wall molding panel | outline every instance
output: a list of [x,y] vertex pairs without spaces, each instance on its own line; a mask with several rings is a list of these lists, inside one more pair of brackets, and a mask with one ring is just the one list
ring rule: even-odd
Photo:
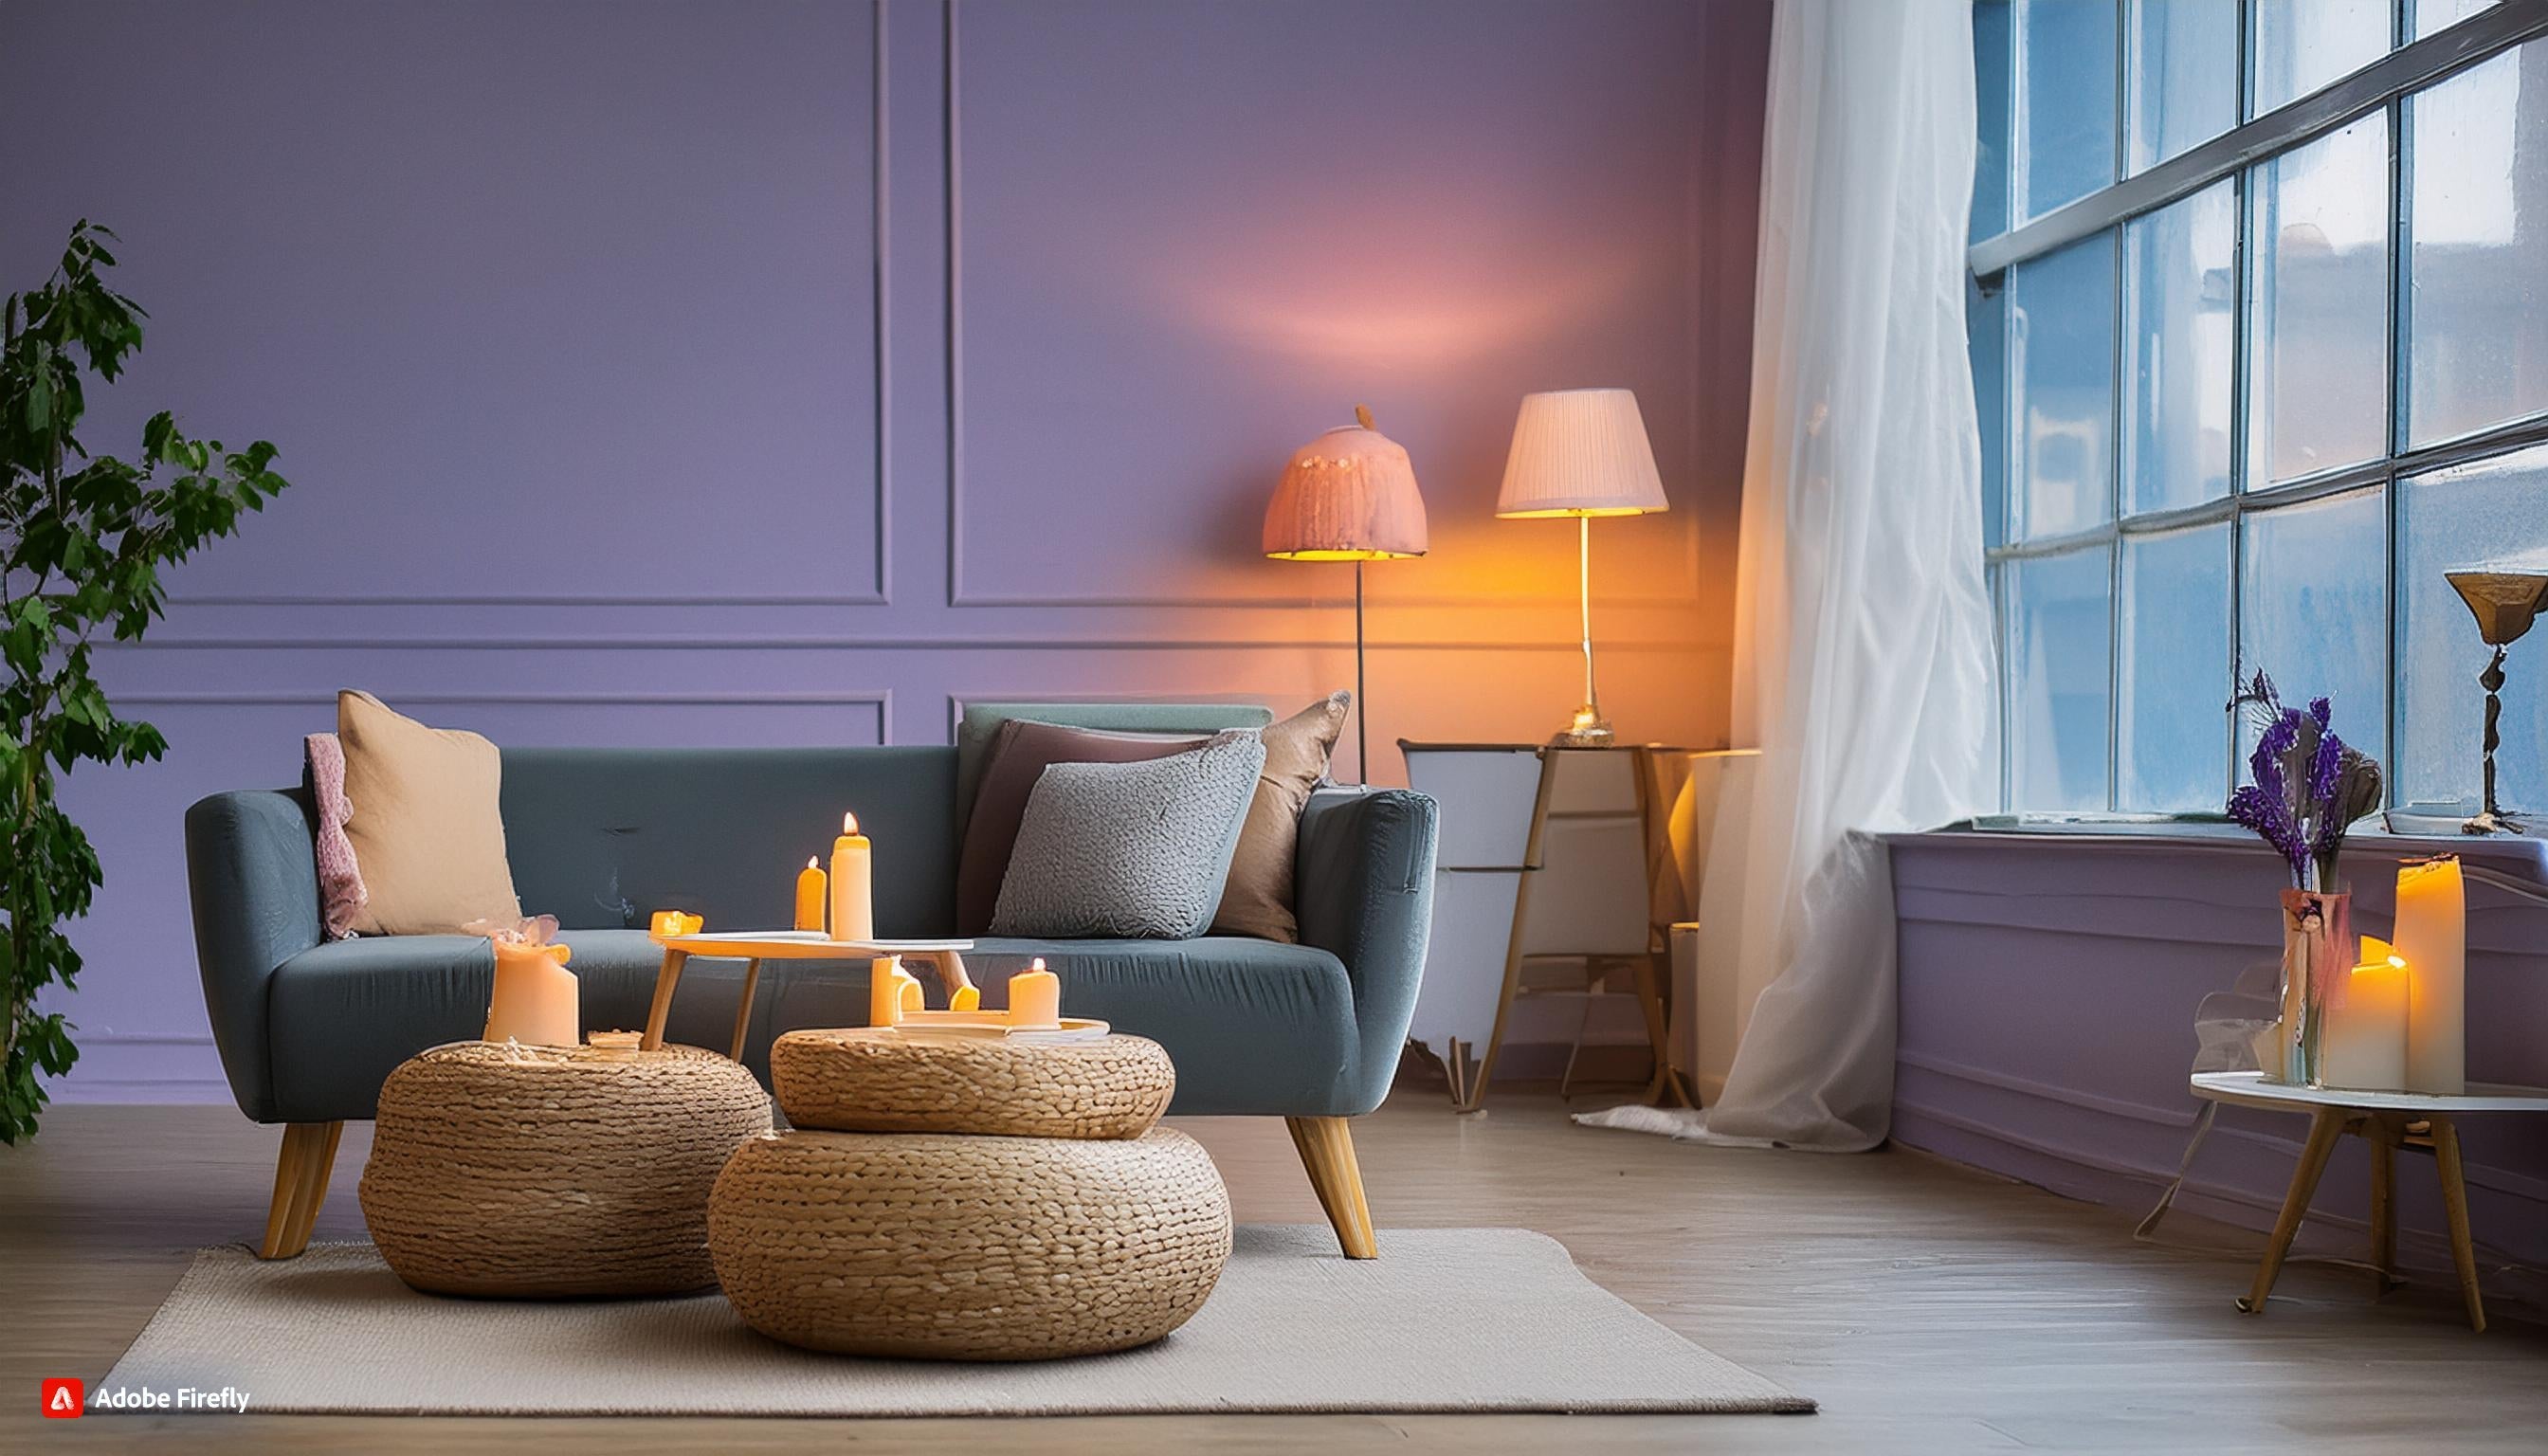
[[[763,607],[890,605],[890,513],[887,466],[889,439],[887,345],[888,272],[884,244],[889,190],[885,0],[867,0],[868,67],[864,82],[870,122],[867,256],[865,267],[845,271],[865,274],[873,326],[872,378],[863,406],[871,411],[873,436],[866,513],[873,523],[871,550],[865,553],[869,585],[860,590],[731,593],[681,592],[679,568],[661,574],[674,591],[620,592],[486,592],[463,590],[436,592],[199,592],[176,589],[169,592],[170,607],[436,608],[479,606],[532,609],[567,607]],[[289,477],[289,458],[279,461]]]

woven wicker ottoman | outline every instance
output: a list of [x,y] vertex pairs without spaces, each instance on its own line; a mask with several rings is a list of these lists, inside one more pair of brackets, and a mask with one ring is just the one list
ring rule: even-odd
[[773,1047],[773,1078],[795,1131],[755,1138],[734,1150],[709,1199],[708,1238],[719,1282],[744,1321],[773,1338],[818,1350],[872,1356],[982,1360],[1052,1359],[1127,1349],[1165,1337],[1204,1305],[1230,1252],[1228,1193],[1208,1153],[1184,1134],[1154,1127],[1173,1090],[1173,1067],[1156,1044],[1126,1036],[1075,1045],[930,1038],[865,1030],[788,1033]]
[[432,1293],[503,1297],[639,1296],[690,1291],[716,1282],[706,1245],[706,1205],[719,1171],[735,1147],[772,1127],[769,1099],[748,1070],[727,1058],[686,1046],[624,1052],[460,1043],[429,1049],[393,1070],[379,1096],[374,1143],[359,1186],[369,1230],[387,1263],[410,1286]]
[[746,1324],[783,1342],[840,1354],[971,1360],[1029,1360],[1110,1352],[1150,1343],[1184,1323],[1208,1298],[1231,1249],[1230,1210],[1225,1186],[1205,1149],[1181,1133],[1156,1129],[1136,1139],[1096,1140],[953,1135],[792,1132],[745,1141],[719,1176],[709,1205],[708,1237],[719,1282]]
[[772,1086],[791,1127],[846,1132],[929,1132],[1092,1139],[1136,1138],[1157,1123],[1174,1093],[1174,1066],[1163,1047],[1141,1037],[1118,1035],[1091,1042],[1037,1044],[1004,1039],[923,1038],[851,1029],[794,1031],[777,1038],[771,1050]]

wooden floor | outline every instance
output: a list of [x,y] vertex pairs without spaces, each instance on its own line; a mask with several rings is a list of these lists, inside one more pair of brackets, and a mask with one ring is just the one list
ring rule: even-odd
[[[1218,1451],[1876,1452],[2027,1449],[2362,1452],[2548,1451],[2548,1333],[2511,1318],[2472,1336],[2447,1289],[2415,1286],[2373,1306],[2366,1274],[2299,1264],[2262,1319],[2234,1313],[2256,1238],[2187,1219],[2166,1232],[2227,1246],[2222,1254],[2133,1244],[2128,1219],[1897,1150],[1848,1157],[1707,1149],[1569,1125],[1554,1098],[1500,1098],[1484,1118],[1457,1119],[1437,1100],[1407,1096],[1358,1127],[1371,1203],[1381,1226],[1522,1226],[1559,1236],[1592,1277],[1680,1331],[1821,1402],[1818,1416],[1247,1416],[888,1421],[378,1418],[285,1416],[38,1418],[40,1377],[102,1377],[202,1244],[251,1239],[261,1230],[278,1136],[224,1109],[55,1108],[33,1146],[0,1152],[0,1450],[144,1447],[209,1451],[755,1452],[845,1445],[899,1451]],[[1279,1120],[1184,1122],[1221,1161],[1242,1222],[1316,1222],[1319,1212]],[[348,1127],[318,1239],[361,1237],[353,1187],[368,1147],[368,1127]]]

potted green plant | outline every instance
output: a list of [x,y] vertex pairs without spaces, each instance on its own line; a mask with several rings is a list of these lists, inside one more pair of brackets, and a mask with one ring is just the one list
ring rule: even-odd
[[164,609],[161,570],[235,529],[242,509],[258,509],[287,483],[270,469],[276,448],[261,440],[238,452],[183,435],[165,410],[148,419],[136,461],[88,454],[74,434],[85,410],[84,375],[111,382],[142,340],[143,310],[105,284],[114,233],[83,220],[73,227],[59,264],[45,284],[0,305],[0,984],[8,997],[5,1068],[0,1068],[0,1142],[32,1136],[46,1098],[43,1078],[66,1073],[77,1055],[65,1016],[36,1004],[46,986],[72,987],[81,962],[63,928],[86,913],[104,876],[94,847],[56,801],[57,775],[82,763],[131,765],[158,758],[166,741],[149,723],[122,719],[91,672],[93,642],[137,640]]

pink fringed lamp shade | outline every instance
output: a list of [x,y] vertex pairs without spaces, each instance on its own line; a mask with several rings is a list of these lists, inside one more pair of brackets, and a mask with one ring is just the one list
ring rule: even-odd
[[1262,543],[1265,556],[1284,560],[1342,561],[1420,556],[1427,550],[1426,515],[1408,451],[1372,427],[1367,411],[1357,410],[1363,423],[1332,428],[1294,453],[1284,470],[1264,516]]
[[1669,504],[1634,394],[1627,389],[1585,389],[1527,395],[1520,406],[1496,513],[1502,517],[1628,515],[1668,510]]

